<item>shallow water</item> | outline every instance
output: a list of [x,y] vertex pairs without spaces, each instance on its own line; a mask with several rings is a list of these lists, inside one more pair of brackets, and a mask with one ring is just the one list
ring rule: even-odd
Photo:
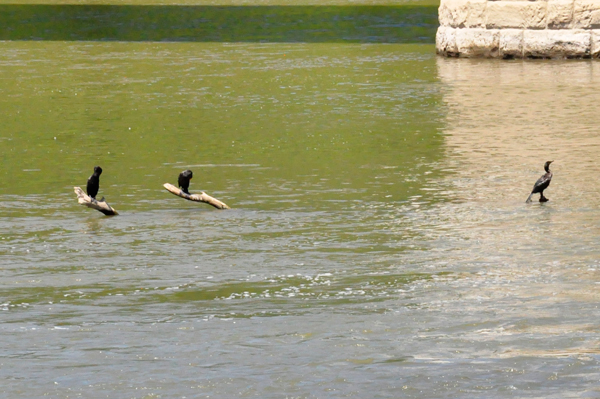
[[[9,41],[0,43],[0,107],[2,111],[0,189],[0,328],[4,344],[0,349],[1,392],[8,397],[113,397],[414,398],[599,397],[598,286],[600,279],[600,200],[594,182],[597,175],[600,64],[591,62],[448,60],[435,57],[432,44],[317,42],[304,43],[148,42],[84,42],[74,41]],[[95,164],[103,166],[100,194],[122,214],[109,218],[77,204],[72,186],[84,186]],[[187,168],[194,170],[191,192],[203,190],[230,205],[232,210],[220,211],[172,196],[161,187]],[[555,176],[547,193],[549,203],[523,203],[546,161],[552,159]]]

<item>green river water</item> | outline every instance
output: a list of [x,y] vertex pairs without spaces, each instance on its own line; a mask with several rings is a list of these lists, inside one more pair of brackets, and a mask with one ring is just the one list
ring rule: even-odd
[[[265,2],[41,2],[0,4],[0,395],[7,398],[250,398],[600,398],[599,352],[600,200],[597,187],[600,115],[597,111],[600,64],[592,61],[516,61],[445,59],[436,56],[437,3],[433,2]],[[193,169],[192,192],[205,191],[233,208],[221,211],[171,195],[161,187],[185,169]],[[110,218],[78,204],[72,187],[84,187],[95,165],[103,166],[99,192],[121,215]],[[555,160],[547,204],[524,203],[546,160]]]

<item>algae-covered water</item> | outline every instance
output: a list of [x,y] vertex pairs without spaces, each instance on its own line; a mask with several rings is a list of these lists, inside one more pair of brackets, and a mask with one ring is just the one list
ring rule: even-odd
[[[600,398],[599,347],[600,217],[597,181],[600,63],[590,62],[451,60],[435,57],[436,4],[422,3],[328,3],[327,8],[309,3],[198,3],[190,2],[8,4],[0,5],[0,301],[0,391],[6,398],[201,398],[433,398]],[[121,215],[111,218],[77,204],[73,186],[84,186],[95,164],[103,166],[100,193]],[[225,212],[173,196],[161,187],[187,168],[194,170],[191,192],[204,191],[233,207]],[[547,204],[524,203],[546,160],[555,160]]]

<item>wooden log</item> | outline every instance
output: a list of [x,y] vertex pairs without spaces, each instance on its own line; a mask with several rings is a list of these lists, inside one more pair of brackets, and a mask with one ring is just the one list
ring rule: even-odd
[[118,215],[118,212],[113,208],[105,201],[104,197],[99,201],[95,199],[90,197],[79,187],[74,187],[74,191],[77,196],[79,204],[84,205],[90,208],[95,209],[101,212],[105,215],[111,216],[114,215]]
[[187,194],[185,193],[177,187],[169,183],[164,183],[164,188],[173,194],[185,199],[198,202],[203,202],[209,204],[218,209],[231,209],[226,204],[210,196],[203,192],[200,194]]

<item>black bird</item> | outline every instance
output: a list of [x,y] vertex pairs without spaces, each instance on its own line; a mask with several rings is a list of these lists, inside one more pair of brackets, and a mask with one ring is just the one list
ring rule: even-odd
[[531,199],[532,195],[536,193],[540,193],[540,197],[539,202],[545,202],[549,201],[545,196],[544,198],[543,192],[550,184],[553,175],[549,168],[550,164],[554,161],[547,161],[544,166],[546,173],[539,178],[534,185],[531,193],[526,201],[528,203],[532,201]]
[[184,193],[189,194],[190,194],[188,190],[189,188],[190,180],[192,179],[193,175],[192,171],[190,170],[185,170],[179,174],[178,180],[178,184]]
[[87,182],[87,193],[90,197],[95,199],[96,196],[99,190],[99,178],[102,172],[102,168],[99,166],[95,166],[94,168],[94,172],[89,178]]

